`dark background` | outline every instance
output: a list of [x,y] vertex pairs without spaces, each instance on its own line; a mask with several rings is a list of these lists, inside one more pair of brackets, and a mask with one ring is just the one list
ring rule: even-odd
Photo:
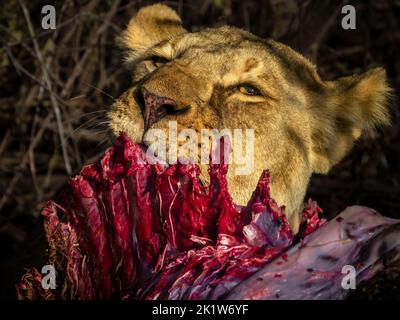
[[[74,1],[17,1],[9,0],[0,3],[0,263],[6,266],[1,276],[6,277],[23,272],[18,261],[26,260],[23,265],[30,267],[40,254],[30,247],[41,240],[39,217],[40,209],[46,200],[52,198],[73,173],[77,172],[83,164],[95,161],[110,143],[105,112],[109,106],[129,84],[130,76],[121,60],[122,54],[115,44],[115,36],[121,32],[133,14],[141,7],[155,1]],[[224,0],[199,0],[195,1],[168,1],[164,2],[179,12],[187,29],[195,31],[204,27],[228,24],[242,27],[262,37],[271,37],[288,44],[300,51],[318,65],[321,76],[328,79],[363,71],[373,66],[385,66],[393,88],[398,96],[400,84],[400,0],[347,1],[267,0],[254,1]],[[400,218],[400,113],[396,96],[392,102],[392,126],[375,132],[365,133],[349,155],[326,176],[313,176],[308,196],[318,201],[329,219],[349,205],[360,204],[372,207],[387,216]],[[54,4],[57,11],[57,29],[48,31],[41,29],[41,7],[46,4]],[[341,8],[345,2],[354,5],[357,13],[357,30],[343,30],[341,26]],[[399,284],[400,272],[393,270],[391,276],[398,282],[389,281],[387,285],[392,289]],[[390,298],[391,291],[385,290]]]

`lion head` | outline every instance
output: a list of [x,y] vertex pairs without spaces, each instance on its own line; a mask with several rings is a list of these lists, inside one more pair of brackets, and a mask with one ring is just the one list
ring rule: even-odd
[[320,78],[314,65],[304,57],[287,46],[269,39],[262,39],[243,30],[228,26],[207,29],[197,32],[189,32],[184,29],[176,12],[167,6],[156,4],[142,9],[134,16],[121,36],[120,41],[127,50],[127,60],[132,71],[133,82],[131,86],[116,102],[108,113],[110,125],[115,133],[125,132],[136,142],[149,143],[151,129],[168,130],[171,121],[176,123],[176,130],[190,128],[199,132],[203,129],[253,129],[254,166],[249,174],[235,174],[234,167],[240,165],[233,162],[228,174],[228,181],[231,194],[236,203],[245,204],[255,187],[262,171],[268,167],[271,175],[271,193],[279,205],[284,205],[292,226],[297,227],[309,179],[313,173],[327,173],[332,166],[342,159],[364,130],[374,126],[387,124],[389,120],[387,102],[390,91],[383,68],[375,68],[361,74],[340,78],[334,81],[325,81]]

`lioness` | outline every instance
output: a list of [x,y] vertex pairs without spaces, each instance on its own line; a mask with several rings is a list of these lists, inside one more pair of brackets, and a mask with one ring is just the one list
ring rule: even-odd
[[[226,26],[191,33],[184,29],[176,12],[167,6],[156,4],[142,9],[132,18],[120,39],[127,50],[127,59],[132,65],[133,84],[116,102],[108,113],[110,125],[115,133],[125,132],[136,142],[148,143],[148,131],[155,128],[167,130],[169,121],[176,120],[178,128],[192,128],[199,131],[204,128],[221,129],[225,128],[254,129],[254,171],[248,175],[235,175],[232,169],[228,172],[228,183],[234,202],[241,204],[246,203],[255,187],[262,171],[268,167],[271,175],[271,194],[279,205],[285,205],[286,213],[293,228],[297,229],[308,182],[312,173],[327,173],[332,166],[342,159],[365,129],[378,125],[386,125],[389,121],[387,102],[390,91],[384,70],[380,68],[372,69],[362,74],[341,78],[334,81],[325,81],[320,78],[314,65],[304,57],[287,46],[269,39],[261,39],[243,30]],[[203,179],[207,176],[207,165],[202,165]]]

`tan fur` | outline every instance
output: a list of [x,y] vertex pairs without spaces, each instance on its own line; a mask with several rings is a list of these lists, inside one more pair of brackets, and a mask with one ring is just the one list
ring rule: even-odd
[[[386,81],[385,71],[379,67],[365,73],[332,81],[323,81],[317,73],[316,67],[305,58],[288,47],[272,40],[261,39],[245,31],[227,26],[190,33],[183,28],[176,13],[166,6],[158,4],[141,9],[132,19],[119,41],[127,48],[127,60],[132,63],[133,85],[115,104],[109,114],[110,124],[115,133],[125,131],[137,142],[146,141],[141,108],[135,98],[135,93],[141,86],[160,96],[171,98],[178,103],[178,108],[191,107],[187,113],[180,115],[170,115],[153,124],[152,128],[168,129],[168,120],[178,121],[178,129],[193,128],[199,131],[203,128],[255,128],[255,170],[251,175],[243,176],[234,175],[234,163],[228,175],[229,187],[235,202],[243,204],[249,199],[263,169],[268,168],[271,173],[271,193],[280,205],[285,205],[292,227],[297,228],[307,186],[312,173],[327,173],[330,168],[344,157],[363,130],[378,125],[388,124],[389,119],[386,104],[390,90]],[[262,96],[247,96],[237,90],[237,85],[248,82],[261,90]],[[149,58],[155,56],[166,58],[169,62],[156,68]],[[201,170],[206,173],[206,165]]]

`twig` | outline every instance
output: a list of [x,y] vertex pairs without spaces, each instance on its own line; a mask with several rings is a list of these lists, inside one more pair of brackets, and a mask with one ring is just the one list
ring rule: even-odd
[[25,18],[27,22],[29,31],[33,39],[34,49],[38,58],[42,70],[45,83],[46,83],[50,93],[50,97],[54,112],[56,120],[62,152],[65,165],[66,172],[70,175],[72,174],[72,170],[70,162],[68,155],[66,141],[64,135],[64,130],[62,122],[61,114],[57,99],[53,93],[52,85],[47,71],[44,62],[43,57],[41,52],[37,41],[34,37],[35,35],[28,11],[22,0],[19,1],[19,2],[24,14]]
[[120,1],[118,0],[113,3],[113,5],[111,9],[104,19],[104,23],[99,27],[87,49],[78,63],[75,67],[68,79],[61,94],[62,97],[68,96],[67,95],[75,81],[81,73],[84,65],[87,60],[91,54],[94,47],[94,45],[97,41],[98,37],[106,30],[112,18],[116,12]]
[[49,123],[51,118],[51,114],[48,115],[43,122],[43,124],[36,134],[34,138],[32,139],[28,150],[23,157],[17,171],[9,183],[4,193],[0,199],[0,212],[6,203],[8,198],[11,194],[16,184],[22,176],[22,171],[28,163],[29,159],[29,152],[33,152],[37,145],[41,140],[44,133],[46,129],[47,124]]
[[[45,83],[44,83],[27,70],[16,60],[11,52],[6,48],[5,51],[8,56],[14,61],[13,65],[17,72],[21,72],[27,76],[29,78],[36,83],[42,88],[49,92],[50,94],[50,90]],[[64,101],[58,94],[53,91],[53,94],[60,104],[67,105]]]
[[4,135],[2,140],[0,144],[0,159],[1,157],[1,156],[4,151],[5,150],[11,136],[11,129],[7,129],[6,133]]

